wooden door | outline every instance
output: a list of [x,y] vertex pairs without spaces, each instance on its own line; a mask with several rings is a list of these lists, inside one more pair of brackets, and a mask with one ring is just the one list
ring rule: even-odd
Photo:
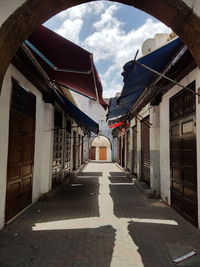
[[64,158],[64,169],[65,175],[68,175],[70,173],[71,167],[71,121],[67,119],[66,123],[65,140]]
[[95,160],[96,158],[96,147],[91,147],[90,150],[90,158],[91,160]]
[[13,88],[10,117],[9,136],[8,164],[7,167],[7,179],[6,202],[5,217],[7,222],[9,220],[26,207],[32,202],[32,181],[33,177],[34,157],[35,135],[35,109],[36,101],[35,96],[27,92],[18,85],[14,84]]
[[122,148],[121,161],[121,166],[124,167],[125,167],[125,135],[123,135],[122,138],[122,146],[121,150]]
[[119,136],[118,139],[118,162],[121,166],[121,155],[122,151],[121,150],[121,136]]
[[77,154],[77,134],[74,130],[73,132],[73,170],[77,169],[76,168],[76,166],[77,158],[76,160]]
[[198,219],[197,216],[197,168],[196,149],[195,108],[195,95],[189,92],[183,91],[170,100],[170,120],[171,118],[170,127],[170,154],[171,188],[171,205],[184,217],[193,224],[197,226]]
[[149,140],[150,136],[149,119],[149,116],[147,117],[141,121],[141,152],[142,174],[142,179],[148,184],[150,184],[150,144]]
[[126,133],[126,169],[129,170],[130,170],[130,165],[129,167],[130,161],[130,133],[128,130]]
[[136,174],[137,174],[137,125],[136,125],[132,128],[133,134],[133,173]]
[[85,163],[84,162],[84,138],[82,135],[81,140],[81,164]]
[[53,154],[53,161],[52,180],[52,187],[54,187],[60,183],[61,182],[62,170],[62,164],[63,146],[63,141],[62,122],[63,118],[62,114],[59,110],[55,109],[54,116],[54,135]]
[[99,160],[107,160],[107,147],[99,147]]

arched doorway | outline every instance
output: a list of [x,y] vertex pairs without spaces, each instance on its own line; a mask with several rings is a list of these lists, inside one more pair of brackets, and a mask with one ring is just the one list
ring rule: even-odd
[[[41,1],[37,0],[22,0],[11,4],[10,2],[5,0],[1,3],[0,20],[0,59],[1,63],[0,70],[0,89],[4,76],[4,75],[9,63],[24,40],[32,33],[34,29],[54,15],[66,9],[83,3],[92,2],[88,0],[79,0],[75,1],[67,0],[45,0]],[[132,0],[130,5],[130,0],[117,0],[111,2],[117,2],[135,7],[145,12],[150,14],[164,23],[168,26],[186,43],[194,57],[198,65],[200,65],[200,53],[199,49],[200,43],[200,17],[196,15],[195,11],[187,5],[185,0],[154,0],[153,2],[148,0]]]
[[90,150],[90,158],[91,160],[104,161],[111,161],[111,151],[112,149],[110,140],[107,137],[103,136],[97,136],[92,140]]

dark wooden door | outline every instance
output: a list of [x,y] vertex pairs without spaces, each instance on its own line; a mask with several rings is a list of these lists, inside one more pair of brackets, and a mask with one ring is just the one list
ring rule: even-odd
[[81,164],[81,137],[79,133],[78,136],[78,148],[77,146],[78,152],[78,166],[82,165]]
[[196,150],[195,109],[195,96],[189,92],[183,91],[172,99],[170,103],[171,122],[170,125],[170,158],[171,180],[171,205],[184,217],[193,224],[197,226],[198,219],[197,218],[197,169]]
[[84,138],[82,135],[81,140],[81,164],[85,163],[84,162]]
[[118,139],[118,162],[121,166],[121,152],[122,154],[121,147],[121,135]]
[[33,177],[34,157],[35,135],[35,104],[36,106],[35,96],[27,92],[18,85],[15,85],[13,88],[10,118],[8,162],[7,169],[7,180],[6,203],[6,208],[5,213],[6,221],[9,220],[26,207],[32,202],[32,181]]
[[133,155],[133,173],[136,174],[137,172],[137,125],[136,125],[132,128],[133,134],[133,153],[132,151]]
[[125,135],[123,135],[122,138],[122,149],[121,162],[121,166],[124,167],[125,167]]
[[99,147],[99,160],[107,160],[107,147]]
[[96,147],[91,147],[90,150],[90,158],[91,160],[95,160],[96,158]]
[[68,120],[66,122],[65,138],[65,142],[64,157],[64,167],[65,175],[68,175],[70,173],[71,167],[71,122],[72,121]]
[[76,166],[77,158],[76,160],[77,154],[77,134],[74,130],[73,132],[74,133],[73,136],[73,170],[77,169],[76,168]]
[[147,117],[141,121],[141,154],[142,172],[142,179],[148,184],[150,184],[150,144],[149,139],[150,135],[149,120],[149,116]]
[[52,187],[56,186],[57,185],[61,182],[62,170],[62,158],[63,152],[62,154],[63,148],[63,141],[62,122],[63,118],[62,114],[59,110],[55,109],[54,116],[54,135],[53,154],[53,164],[52,183]]
[[126,133],[126,169],[129,170],[131,169],[129,169],[130,165],[129,167],[130,159],[130,133],[128,130]]

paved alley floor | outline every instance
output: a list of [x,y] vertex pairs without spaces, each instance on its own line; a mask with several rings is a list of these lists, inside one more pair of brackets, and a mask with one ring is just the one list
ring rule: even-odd
[[[199,256],[200,248],[200,231],[188,223],[173,210],[158,200],[148,200],[114,163],[94,163],[87,164],[83,173],[75,179],[71,186],[65,186],[53,197],[39,202],[35,204],[0,232],[0,267],[24,266],[45,267],[83,266],[88,267],[106,267],[110,266],[117,267],[135,266],[156,267],[185,266],[195,267],[200,266]],[[198,254],[191,258],[176,265],[173,263],[173,259],[184,255],[194,250]]]

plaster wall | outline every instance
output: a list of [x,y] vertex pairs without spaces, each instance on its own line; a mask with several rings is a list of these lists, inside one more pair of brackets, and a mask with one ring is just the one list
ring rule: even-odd
[[1,0],[0,3],[0,25],[7,19],[8,19],[9,16],[19,7],[24,3],[27,1],[23,0]]
[[[160,168],[161,180],[161,198],[169,204],[171,204],[170,195],[170,144],[169,125],[170,121],[169,114],[169,104],[170,98],[180,91],[182,89],[178,86],[174,86],[172,89],[163,96],[162,101],[160,105],[160,162],[161,170]],[[199,154],[200,148],[200,109],[200,104],[198,103],[198,99],[196,96],[196,121],[197,155],[197,182],[198,204],[198,209],[199,223],[200,221],[200,152]],[[192,82],[192,81],[196,80],[196,88],[198,89],[200,86],[200,72],[198,68],[196,68],[189,74],[183,79],[179,82],[183,85],[186,86]]]
[[[93,120],[97,123],[99,124],[99,134],[107,137],[111,141],[112,147],[111,155],[111,159],[113,162],[116,156],[114,149],[115,148],[114,143],[114,139],[112,136],[111,130],[109,129],[107,124],[106,119],[107,110],[103,110],[105,109],[96,101],[92,100],[77,93],[73,92],[72,93],[72,94],[79,108]],[[93,136],[94,136],[93,132],[92,135]]]
[[9,114],[10,106],[11,84],[11,68],[9,67],[4,78],[2,89],[2,91],[0,95],[0,125],[1,123],[0,132],[0,137],[1,135],[0,142],[0,194],[0,229],[3,228],[4,223],[5,209],[6,186],[7,168],[8,147],[9,125]]

